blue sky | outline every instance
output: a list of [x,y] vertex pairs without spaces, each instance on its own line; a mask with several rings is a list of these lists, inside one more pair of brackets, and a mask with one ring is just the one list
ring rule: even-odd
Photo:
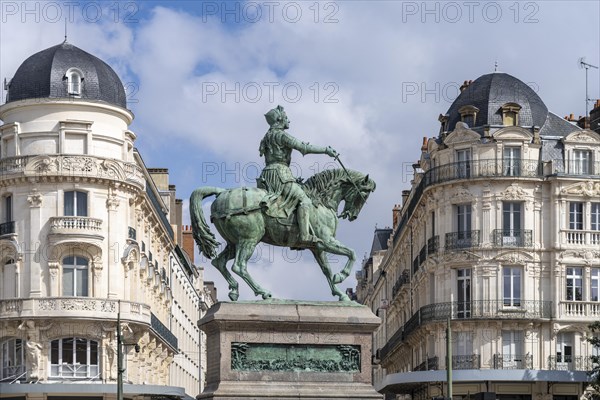
[[[401,190],[409,188],[411,164],[418,159],[423,136],[434,137],[439,131],[438,115],[447,111],[462,82],[494,71],[495,66],[533,86],[551,111],[559,115],[584,114],[585,74],[576,64],[580,56],[596,66],[600,63],[600,10],[598,1],[479,2],[347,1],[234,2],[188,1],[25,2],[0,0],[0,78],[10,78],[25,57],[63,41],[64,17],[68,16],[69,42],[107,61],[118,72],[130,93],[128,107],[137,115],[132,129],[138,136],[136,143],[148,167],[168,167],[180,198],[186,199],[197,186],[253,186],[260,160],[257,145],[268,128],[262,114],[278,104],[284,105],[292,122],[290,132],[302,140],[335,147],[347,167],[369,173],[379,184],[357,222],[342,221],[337,238],[355,249],[359,260],[370,250],[374,226],[390,226],[392,205],[400,202]],[[325,280],[309,253],[297,254],[264,247],[249,270],[278,297],[323,300],[331,299]],[[333,165],[325,155],[295,155],[294,170],[304,177]],[[206,269],[206,278],[217,281],[221,299],[226,299],[226,285],[207,262],[197,259]],[[589,97],[600,98],[599,70],[589,70]],[[355,286],[353,275],[339,287]],[[244,288],[242,298],[252,298],[250,291]]]

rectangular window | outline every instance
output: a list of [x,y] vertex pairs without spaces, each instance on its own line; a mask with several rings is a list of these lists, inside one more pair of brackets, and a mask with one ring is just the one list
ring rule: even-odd
[[518,202],[503,202],[503,230],[502,235],[503,241],[502,245],[520,245],[520,241],[522,234],[521,230],[522,212],[522,203]]
[[590,300],[593,301],[599,301],[599,294],[600,272],[600,268],[591,268],[590,272],[591,276],[590,283]]
[[600,203],[591,203],[591,230],[600,231]]
[[572,170],[571,173],[576,174],[581,174],[586,175],[591,174],[591,166],[592,156],[591,151],[587,150],[573,150]]
[[72,191],[68,191],[64,193],[64,216],[87,216],[87,192]]
[[505,307],[521,307],[521,269],[518,267],[504,267],[503,272],[504,298],[503,303]]
[[457,170],[457,178],[466,178],[470,177],[471,163],[471,149],[466,149],[462,150],[456,150]]
[[503,171],[505,176],[521,176],[520,171],[521,151],[520,147],[505,147],[504,150],[504,167]]
[[504,365],[504,368],[508,368],[510,365],[514,368],[518,368],[518,364],[522,363],[523,351],[523,344],[524,340],[523,331],[508,331],[502,330],[502,349]]
[[457,232],[471,232],[471,210],[472,209],[471,204],[466,204],[462,205],[457,205]]
[[567,267],[566,270],[566,300],[571,301],[580,301],[583,299],[582,284],[583,279],[582,268]]
[[561,370],[564,369],[571,370],[570,364],[573,360],[573,333],[560,333],[557,337],[556,359],[557,363],[557,369]]
[[570,202],[569,207],[570,207],[569,212],[569,229],[574,230],[583,230],[583,202]]
[[471,289],[470,285],[471,273],[471,269],[457,269],[457,318],[470,318],[471,298]]
[[12,197],[13,196],[9,195],[5,197],[5,205],[4,222],[9,222],[13,221],[12,201]]

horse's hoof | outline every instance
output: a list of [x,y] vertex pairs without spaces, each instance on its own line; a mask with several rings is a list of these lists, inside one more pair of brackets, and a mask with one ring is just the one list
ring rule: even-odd
[[352,300],[345,294],[343,294],[339,296],[339,301],[345,302],[349,302]]
[[268,299],[272,298],[272,294],[269,292],[265,292],[267,293],[263,293],[262,296],[263,299]]
[[339,273],[337,273],[332,277],[333,284],[337,284],[341,283],[345,280],[347,276],[345,276]]
[[239,293],[236,291],[230,291],[228,297],[229,297],[231,301],[237,301],[239,297]]

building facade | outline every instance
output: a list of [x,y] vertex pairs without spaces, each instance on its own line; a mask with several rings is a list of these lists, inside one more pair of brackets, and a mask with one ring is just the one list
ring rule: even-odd
[[175,187],[168,184],[168,171],[147,169],[134,144],[137,135],[128,128],[134,117],[128,109],[123,85],[116,73],[103,61],[66,42],[35,54],[23,62],[7,86],[8,94],[0,112],[0,192],[0,364],[0,398],[23,399],[111,399],[116,397],[117,363],[117,314],[121,317],[124,342],[125,399],[192,398],[202,391],[201,346],[202,336],[195,323],[215,299],[203,282],[202,271],[192,264],[193,246],[182,249],[186,233],[182,227],[181,200],[175,199]]
[[393,208],[393,227],[385,246],[381,245],[357,275],[359,300],[369,305],[384,321],[373,337],[374,384],[388,398],[410,397],[420,399],[449,395],[446,381],[447,327],[449,323],[454,399],[484,396],[505,400],[574,400],[591,396],[586,371],[591,370],[591,357],[597,350],[585,339],[591,335],[589,325],[600,318],[600,135],[597,128],[600,106],[597,102],[590,118],[561,118],[550,112],[532,88],[506,73],[492,73],[466,83],[446,114],[439,117],[441,127],[438,137],[425,138],[410,190],[403,191],[403,203]]

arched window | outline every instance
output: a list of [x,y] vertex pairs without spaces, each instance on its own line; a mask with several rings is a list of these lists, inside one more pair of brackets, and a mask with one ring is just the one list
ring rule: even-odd
[[74,96],[81,96],[83,81],[83,75],[81,71],[75,68],[72,68],[67,71],[65,75],[67,80],[68,89],[68,94]]
[[23,344],[25,343],[20,339],[11,338],[0,342],[0,381],[8,381],[21,380],[25,379],[25,358]]
[[92,378],[99,378],[99,363],[98,342],[82,338],[64,338],[52,341],[50,348],[50,377]]
[[521,106],[515,103],[505,103],[501,108],[502,115],[503,119],[503,126],[518,126],[519,122],[518,120],[518,116]]
[[88,258],[77,256],[71,256],[63,258],[62,268],[63,276],[62,282],[63,284],[63,296],[89,296],[88,281]]

